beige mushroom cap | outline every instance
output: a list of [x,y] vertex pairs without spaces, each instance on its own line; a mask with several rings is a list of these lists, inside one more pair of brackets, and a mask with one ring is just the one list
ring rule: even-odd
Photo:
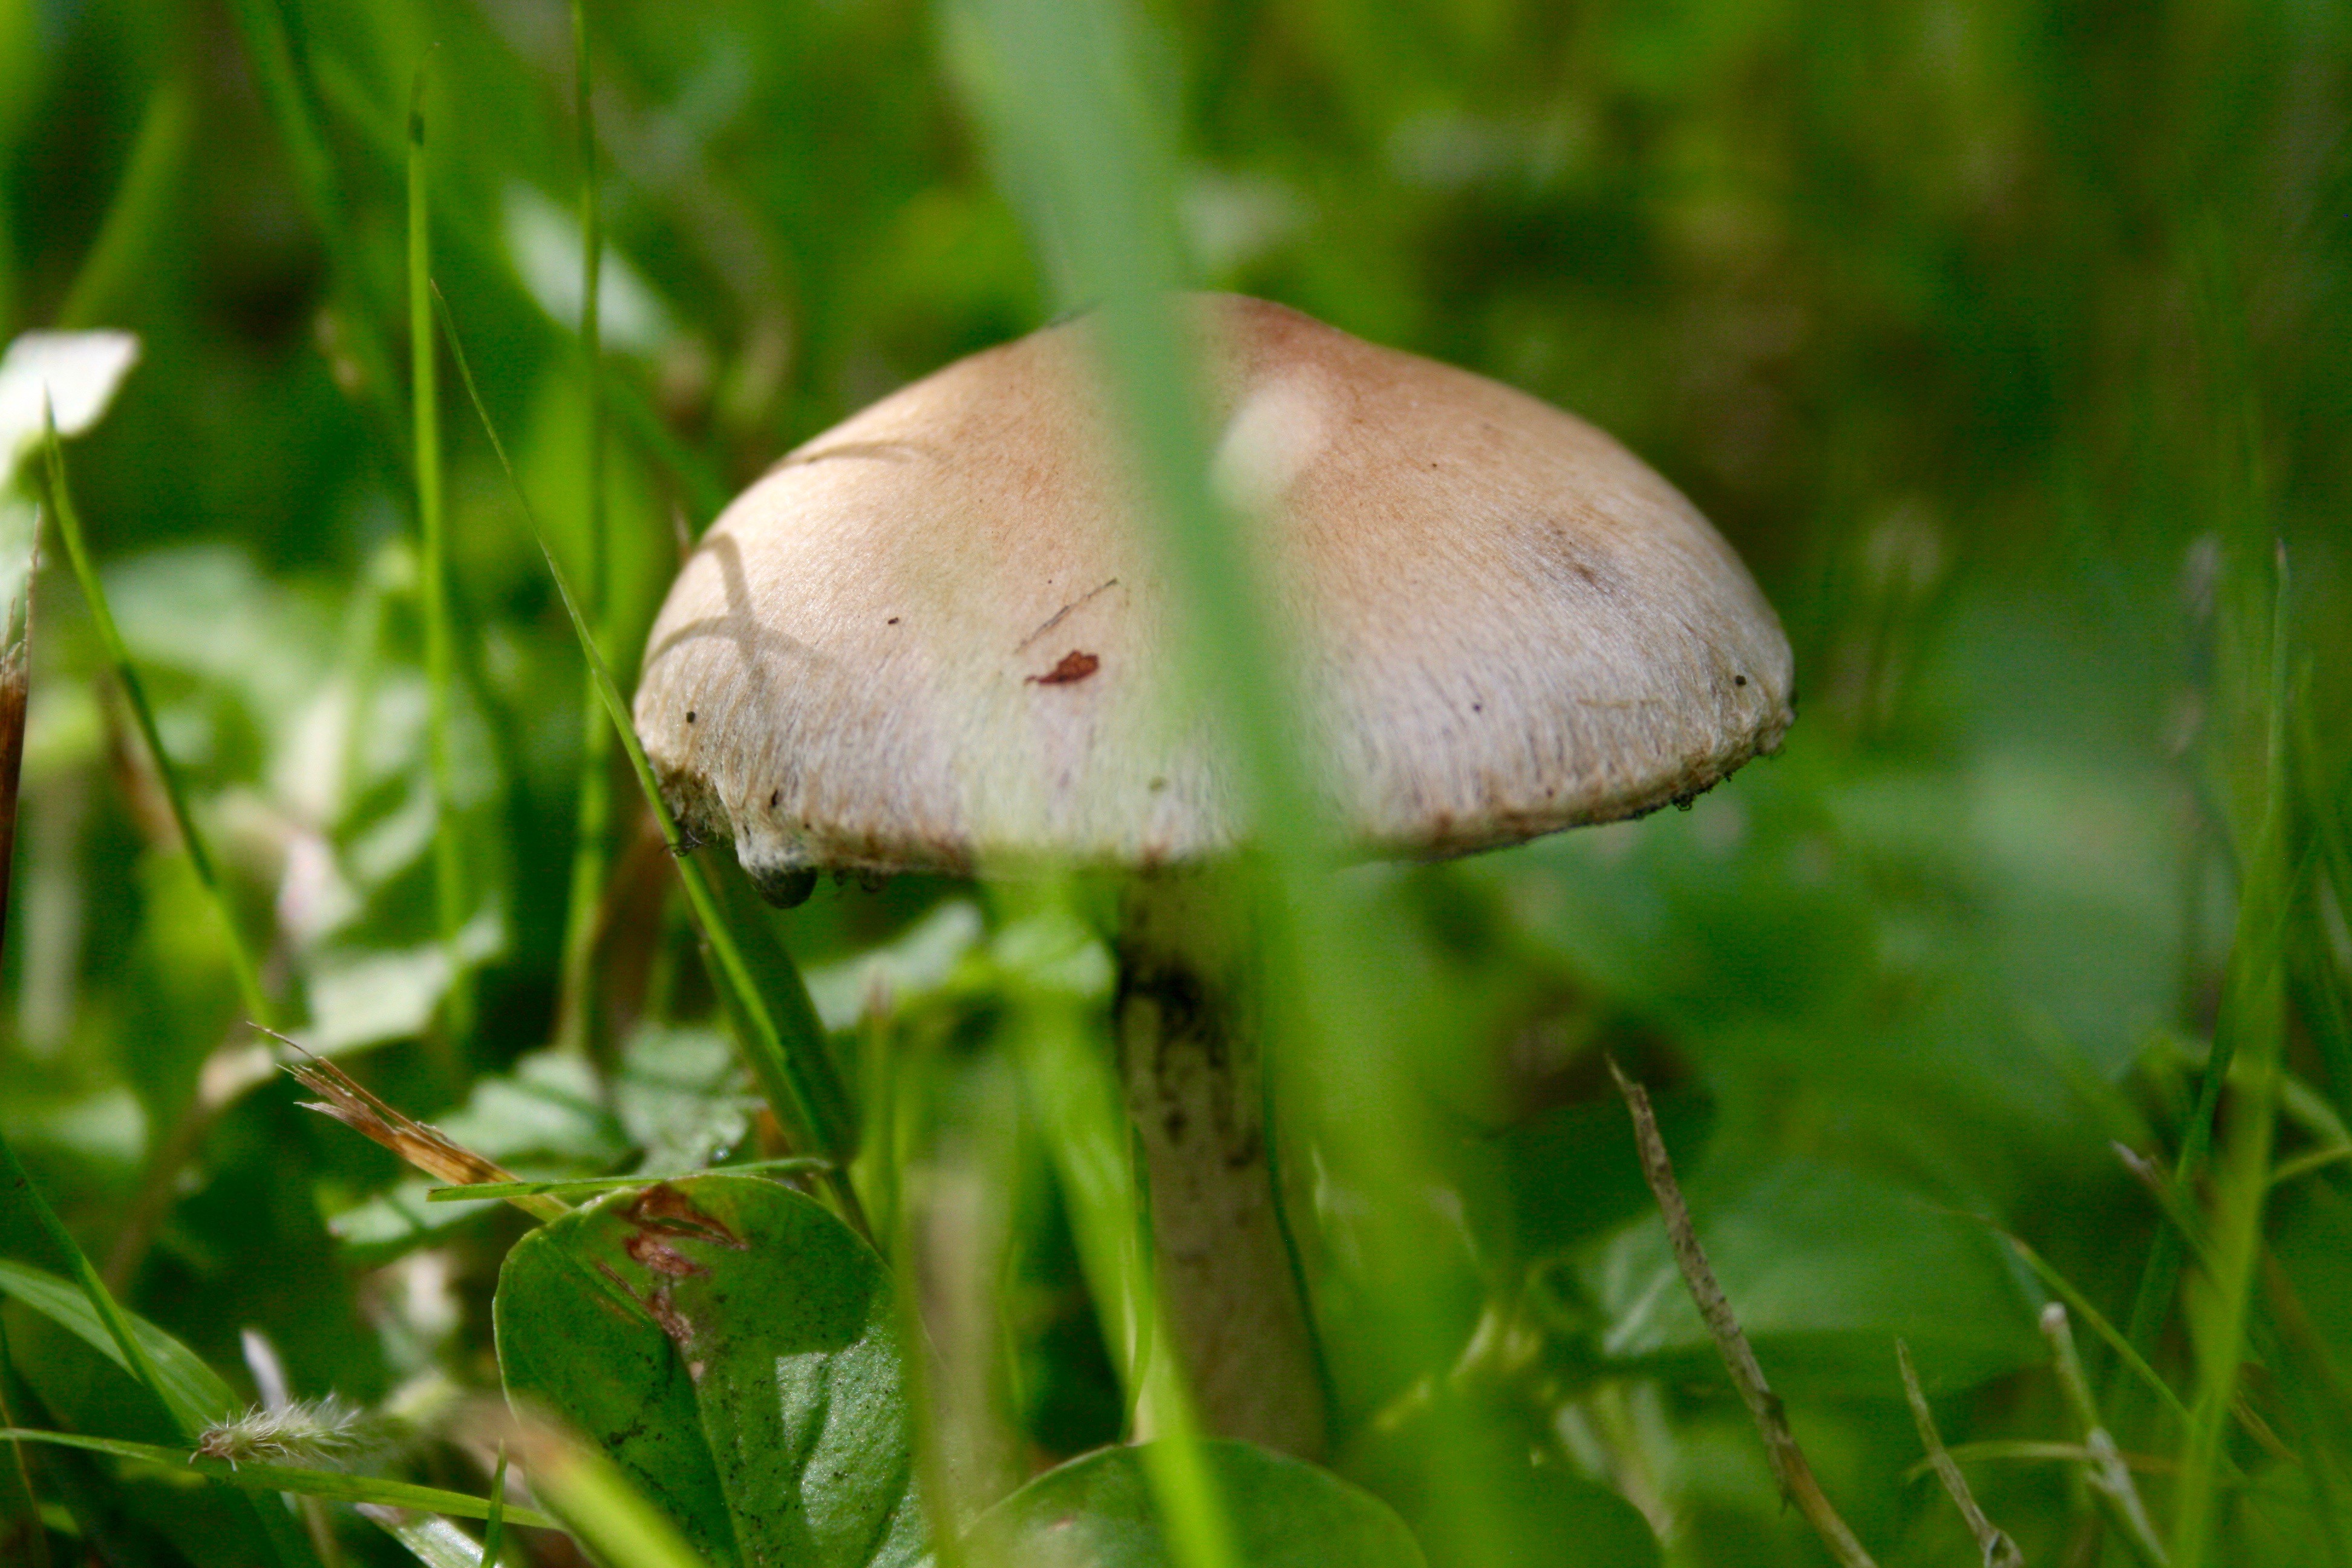
[[[1149,866],[1209,856],[1235,845],[1242,815],[1204,703],[1184,701],[1176,675],[1174,605],[1103,416],[1082,321],[1051,328],[949,365],[800,447],[729,507],[681,572],[651,633],[635,718],[666,791],[698,835],[731,837],[745,869],[770,887],[807,870],[949,870],[1033,860]],[[1187,301],[1216,433],[1215,484],[1248,517],[1300,661],[1307,744],[1337,818],[1366,848],[1420,856],[1466,851],[1645,811],[1704,790],[1778,742],[1790,719],[1791,656],[1774,614],[1732,551],[1677,491],[1602,432],[1543,403],[1475,374],[1368,343],[1279,305],[1221,295]]]

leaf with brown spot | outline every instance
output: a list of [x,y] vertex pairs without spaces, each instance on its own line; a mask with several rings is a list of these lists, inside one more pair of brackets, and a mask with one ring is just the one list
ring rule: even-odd
[[596,1442],[718,1568],[898,1568],[919,1560],[929,1545],[918,1491],[896,1306],[882,1260],[830,1210],[775,1183],[745,1176],[707,1175],[614,1193],[526,1237],[508,1256],[494,1304],[501,1370],[509,1398],[546,1408]]

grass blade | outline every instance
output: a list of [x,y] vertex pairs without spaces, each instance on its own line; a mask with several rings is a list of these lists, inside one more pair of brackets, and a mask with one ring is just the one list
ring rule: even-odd
[[499,1447],[480,1558],[481,1568],[495,1568],[503,1552],[508,1512],[506,1501],[506,1482],[509,1459],[505,1445],[501,1443]]
[[2035,1275],[2056,1294],[2073,1313],[2080,1317],[2117,1357],[2119,1364],[2146,1385],[2185,1426],[2190,1418],[2189,1407],[2131,1342],[2088,1299],[2024,1240],[1992,1226]]
[[1799,1445],[1700,1244],[1644,1089],[1624,1074],[1612,1058],[1603,1058],[1632,1116],[1643,1173],[1663,1215],[1675,1260],[1731,1379],[1760,1434],[1783,1499],[1794,1503],[1832,1556],[1849,1568],[1873,1568],[1874,1561],[1820,1488]]
[[[504,1168],[455,1142],[437,1129],[415,1121],[365,1088],[332,1062],[303,1051],[304,1061],[283,1064],[287,1073],[322,1097],[321,1102],[304,1102],[305,1108],[325,1114],[390,1151],[416,1170],[454,1183],[526,1186]],[[551,1196],[524,1193],[507,1200],[539,1220],[553,1220],[569,1212],[568,1205]],[[278,1040],[299,1051],[300,1047],[279,1035]]]
[[778,1172],[815,1172],[828,1168],[826,1160],[810,1157],[795,1157],[736,1163],[668,1174],[643,1174],[555,1181],[493,1183],[434,1188],[426,1195],[427,1202],[462,1202],[541,1196],[566,1198],[592,1196],[610,1192],[688,1179],[695,1176]]
[[1937,1476],[1976,1542],[1985,1568],[2024,1568],[2024,1558],[2013,1541],[1990,1521],[1975,1499],[1961,1471],[1944,1445],[1905,1342],[1895,1341],[1899,1373],[1930,1467]]
[[[26,1568],[50,1568],[51,1560],[47,1535],[21,1444],[9,1438],[4,1473],[0,1473],[0,1560],[23,1563]],[[5,1329],[0,1326],[0,1425],[12,1428],[17,1424],[8,1398],[7,1384],[11,1373]]]
[[[2288,579],[2283,545],[2272,580],[2263,811],[2257,847],[2245,873],[2237,927],[2209,1076],[2209,1091],[2223,1078],[2229,1055],[2243,1055],[2246,1066],[2228,1109],[2215,1175],[2211,1245],[2215,1259],[2197,1340],[2199,1384],[2181,1451],[2181,1471],[2174,1494],[2172,1542],[2182,1568],[2200,1568],[2212,1546],[2219,1473],[2251,1326],[2254,1272],[2263,1246],[2263,1223],[2271,1186],[2272,1152],[2285,1041],[2284,926],[2295,885],[2287,738]],[[2210,1096],[2200,1096],[2199,1131]]]
[[255,960],[247,947],[208,846],[191,812],[184,784],[161,740],[150,701],[112,616],[99,575],[88,552],[68,485],[61,445],[52,424],[46,436],[43,474],[47,507],[54,518],[104,648],[165,792],[172,814],[198,880],[216,913],[241,1002],[249,1016],[261,1022],[274,1022],[275,1011],[263,994]]
[[[1024,1082],[1039,1113],[1067,1205],[1083,1269],[1101,1317],[1104,1338],[1121,1367],[1130,1403],[1149,1407],[1157,1432],[1142,1453],[1173,1560],[1184,1568],[1238,1568],[1231,1526],[1199,1441],[1202,1436],[1175,1357],[1158,1321],[1157,1299],[1137,1220],[1141,1211],[1129,1154],[1129,1133],[1117,1086],[1107,1066],[1087,1042],[1075,1000],[1034,990],[1024,1001],[1016,1040]],[[1048,939],[1063,933],[1075,947],[1086,942],[1084,929],[1050,898],[1030,924]]]
[[431,305],[431,234],[424,103],[428,75],[421,63],[415,73],[411,96],[407,167],[407,287],[411,339],[415,472],[421,539],[421,596],[429,696],[428,752],[436,804],[433,853],[436,926],[451,971],[443,1015],[451,1042],[461,1042],[471,1031],[471,984],[460,938],[464,919],[464,894],[451,755],[452,667],[442,458],[437,384],[437,342]]
[[706,1568],[702,1561],[658,1510],[648,1504],[616,1468],[588,1445],[579,1443],[543,1423],[524,1418],[511,1435],[535,1490],[566,1528],[600,1560],[618,1568]]
[[2039,1324],[2053,1348],[2055,1373],[2069,1407],[2083,1433],[2084,1478],[2103,1500],[2135,1551],[2148,1563],[2162,1565],[2168,1561],[2162,1543],[2157,1535],[2126,1464],[2100,1415],[2071,1334],[2065,1308],[2053,1302],[2043,1310]]
[[[610,554],[605,500],[601,315],[602,240],[590,37],[583,0],[571,0],[583,241],[582,311],[579,325],[583,388],[586,402],[584,571],[581,595],[586,618],[597,636],[604,635]],[[599,715],[599,700],[593,671],[586,680],[572,861],[562,947],[559,1043],[568,1049],[584,1049],[594,1034],[593,945],[607,875],[611,818],[611,732]]]
[[360,227],[351,221],[334,158],[321,132],[317,93],[297,15],[281,0],[231,0],[230,7],[267,109],[291,162],[297,187],[327,254],[341,342],[358,367],[366,407],[392,452],[406,459],[390,353],[365,289],[366,269],[356,250]]
[[[336,1501],[415,1510],[477,1519],[488,1519],[493,1503],[489,1499],[407,1482],[331,1470],[247,1461],[234,1466],[227,1460],[191,1455],[163,1446],[36,1429],[10,1428],[0,1435],[13,1440],[70,1447],[195,1473],[247,1490],[280,1492]],[[504,1517],[518,1524],[548,1529],[562,1528],[552,1518],[534,1510],[508,1507]]]
[[152,250],[163,238],[172,205],[181,193],[180,174],[190,146],[194,115],[191,93],[184,80],[166,80],[152,93],[120,183],[97,237],[57,315],[57,326],[69,331],[95,325],[102,317],[121,311],[132,298]]
[[[70,1283],[23,1264],[0,1261],[0,1291],[47,1315],[109,1355],[155,1397],[192,1446],[205,1428],[236,1404],[227,1387],[202,1362],[148,1324],[145,1335],[134,1331],[136,1321],[117,1303],[85,1255],[36,1187],[5,1136],[0,1136],[0,1184],[17,1195],[17,1205],[47,1237],[71,1275]],[[167,1377],[150,1339],[165,1339],[177,1352]],[[76,1291],[87,1314],[68,1310]]]
[[477,387],[454,324],[441,300],[444,326],[460,377],[558,590],[587,661],[595,690],[671,851],[712,972],[756,1079],[788,1128],[832,1164],[826,1184],[843,1211],[863,1234],[865,1222],[845,1169],[856,1143],[850,1106],[802,978],[788,956],[770,940],[772,989],[761,986],[744,938],[746,931],[766,939],[764,923],[751,923],[743,933],[730,921],[716,885],[665,801],[621,695],[570,581],[536,516]]

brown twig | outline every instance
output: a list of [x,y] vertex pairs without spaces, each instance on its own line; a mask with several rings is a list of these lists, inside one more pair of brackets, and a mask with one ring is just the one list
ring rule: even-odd
[[21,594],[7,605],[5,647],[0,648],[0,935],[5,935],[28,695],[29,654],[34,601],[34,582],[38,564],[37,546],[29,553]]
[[1895,1343],[1902,1383],[1928,1460],[1979,1546],[1985,1568],[2024,1568],[2023,1555],[2013,1541],[1990,1521],[1975,1500],[1959,1468],[1943,1443],[1906,1343],[1899,1337]]
[[1822,1491],[1790,1426],[1780,1398],[1773,1394],[1699,1243],[1644,1089],[1623,1074],[1612,1058],[1603,1058],[1632,1114],[1644,1173],[1664,1216],[1675,1258],[1697,1309],[1759,1431],[1785,1502],[1796,1506],[1843,1568],[1874,1568],[1874,1563]]

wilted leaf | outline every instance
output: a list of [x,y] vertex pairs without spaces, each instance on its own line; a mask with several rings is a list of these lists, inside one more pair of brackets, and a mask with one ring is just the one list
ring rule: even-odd
[[[1241,1442],[1213,1442],[1202,1448],[1234,1534],[1236,1560],[1249,1568],[1424,1568],[1424,1556],[1402,1520],[1380,1500],[1325,1469]],[[1171,1568],[1175,1561],[1162,1540],[1139,1448],[1114,1447],[1073,1461],[1033,1480],[982,1515],[965,1541],[965,1555],[974,1568]]]
[[550,1410],[595,1442],[712,1563],[777,1568],[881,1568],[915,1562],[925,1547],[895,1305],[881,1259],[823,1205],[769,1181],[738,1176],[709,1176],[616,1194],[528,1236],[508,1257],[496,1299],[497,1340],[509,1397]]

